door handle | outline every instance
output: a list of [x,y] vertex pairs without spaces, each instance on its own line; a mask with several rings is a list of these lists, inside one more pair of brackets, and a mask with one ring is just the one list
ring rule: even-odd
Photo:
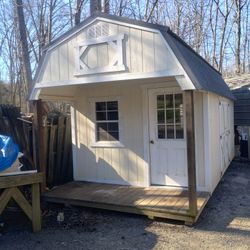
[[154,144],[154,141],[152,140],[149,141],[151,142],[149,143]]

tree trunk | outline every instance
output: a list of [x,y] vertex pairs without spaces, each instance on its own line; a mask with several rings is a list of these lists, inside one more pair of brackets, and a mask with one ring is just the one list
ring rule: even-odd
[[28,90],[28,94],[31,92],[32,88],[32,75],[30,61],[28,46],[26,30],[26,26],[24,16],[23,8],[23,4],[22,0],[15,0],[15,5],[17,16],[19,31],[19,36],[21,48],[21,61],[23,69],[25,82],[26,85]]

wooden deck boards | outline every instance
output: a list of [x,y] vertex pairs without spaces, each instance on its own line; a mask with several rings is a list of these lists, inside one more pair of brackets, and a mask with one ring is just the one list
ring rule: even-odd
[[188,191],[186,190],[163,187],[156,187],[154,186],[145,188],[128,186],[106,184],[83,182],[71,182],[55,188],[44,194],[44,198],[46,201],[58,203],[64,203],[89,207],[93,207],[114,210],[124,212],[143,214],[153,217],[160,217],[181,220],[191,223],[195,222],[197,219],[209,198],[209,194],[204,192],[197,192],[197,200],[198,214],[195,218],[189,215],[188,196]]

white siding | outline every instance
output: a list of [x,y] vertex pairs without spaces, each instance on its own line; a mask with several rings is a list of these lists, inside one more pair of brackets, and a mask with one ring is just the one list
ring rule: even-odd
[[[76,158],[75,157],[74,176],[75,180],[81,180],[132,185],[147,186],[146,172],[148,171],[144,160],[143,135],[143,105],[142,107],[143,100],[141,84],[133,82],[129,82],[122,84],[115,84],[92,86],[83,86],[78,88],[75,100],[76,118],[76,131],[77,145],[74,147]],[[91,111],[91,102],[100,98],[113,97],[119,97],[120,104],[119,111],[121,116],[120,120],[121,132],[121,142],[125,148],[115,148],[93,147],[94,139],[94,124],[93,115]],[[166,82],[166,87],[176,86],[177,82]]]
[[198,191],[199,190],[206,190],[205,170],[204,157],[204,134],[203,113],[203,94],[200,92],[195,92],[194,104],[195,110],[195,138],[196,166],[197,186]]
[[[233,116],[233,102],[226,98],[224,98],[212,93],[208,93],[208,98],[209,111],[208,118],[209,123],[210,149],[210,166],[211,184],[210,182],[211,188],[211,192],[214,190],[230,163],[234,156],[234,139]],[[224,156],[221,150],[220,129],[220,117],[219,106],[222,101],[227,103],[229,108],[229,120],[228,124],[230,132],[228,145],[229,147],[229,160],[226,165],[222,167],[221,160]]]
[[[115,72],[111,74],[131,74],[160,72],[164,71],[169,72],[181,72],[181,70],[177,64],[175,59],[167,48],[163,39],[157,32],[146,31],[142,29],[138,29],[116,24],[108,23],[109,29],[109,35],[125,34],[125,38],[123,43],[126,72]],[[87,32],[85,28],[72,37],[47,52],[47,58],[43,66],[43,70],[37,82],[51,82],[51,86],[61,81],[85,79],[93,76],[91,75],[75,76],[75,47],[78,42],[87,40]],[[114,50],[106,44],[102,44],[98,45],[91,45],[88,49],[83,61],[91,68],[94,68],[107,66],[114,56]],[[99,75],[106,74],[104,73],[99,73]],[[98,22],[95,23],[101,23],[99,20]]]

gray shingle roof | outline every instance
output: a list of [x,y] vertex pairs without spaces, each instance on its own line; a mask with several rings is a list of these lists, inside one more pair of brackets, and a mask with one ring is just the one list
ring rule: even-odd
[[141,21],[131,19],[98,12],[88,18],[82,22],[77,26],[65,33],[61,36],[53,41],[47,46],[46,45],[45,50],[49,47],[61,41],[82,27],[93,21],[96,17],[102,17],[108,19],[112,21],[117,21],[135,25],[147,28],[155,29],[160,31],[167,42],[173,51],[179,61],[186,72],[190,79],[193,83],[196,89],[206,91],[213,92],[219,95],[232,99],[234,99],[232,94],[227,85],[223,79],[220,73],[207,62],[180,38],[169,29],[169,27],[157,24],[148,23]]

